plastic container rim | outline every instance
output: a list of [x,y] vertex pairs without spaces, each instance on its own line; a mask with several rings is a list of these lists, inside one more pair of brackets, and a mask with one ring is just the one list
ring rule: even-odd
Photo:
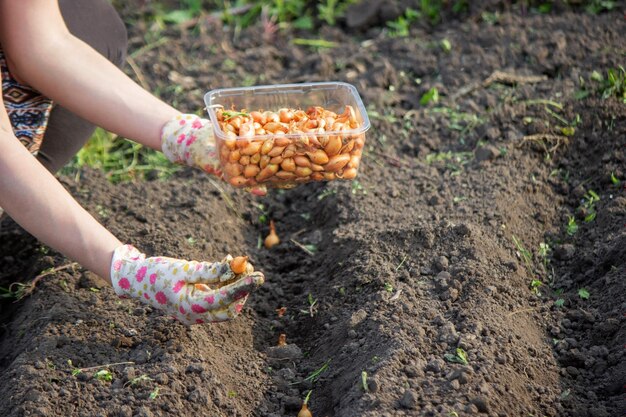
[[[363,125],[356,129],[327,131],[320,133],[286,133],[280,137],[291,138],[305,136],[331,136],[340,135],[342,136],[364,134],[371,126],[368,115],[358,91],[353,85],[343,82],[327,82],[297,83],[286,84],[262,85],[247,87],[222,88],[209,91],[204,95],[205,109],[208,113],[216,134],[222,139],[226,139],[226,134],[219,126],[214,108],[221,106],[211,103],[211,97],[218,93],[240,92],[244,93],[249,92],[253,94],[258,91],[269,90],[280,88],[292,88],[321,87],[326,86],[330,87],[337,86],[341,86],[347,88],[352,94],[356,101],[356,105],[363,119]],[[241,136],[236,136],[237,139],[267,139],[275,137],[275,134],[265,134],[267,135]],[[288,90],[282,94],[289,94]]]

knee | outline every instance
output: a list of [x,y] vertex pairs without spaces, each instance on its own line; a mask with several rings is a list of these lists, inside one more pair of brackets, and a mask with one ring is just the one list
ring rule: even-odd
[[108,0],[60,0],[59,5],[66,24],[71,33],[91,46],[110,61],[120,68],[125,62],[128,39],[126,27],[115,9]]

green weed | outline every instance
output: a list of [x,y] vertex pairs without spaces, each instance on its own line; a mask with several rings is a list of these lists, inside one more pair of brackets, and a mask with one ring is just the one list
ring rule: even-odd
[[333,27],[337,22],[338,18],[343,17],[347,8],[349,5],[355,1],[327,0],[317,4],[318,17],[320,20]]
[[568,221],[566,227],[566,233],[571,236],[575,235],[579,228],[578,224],[573,216],[568,216]]
[[445,161],[445,168],[446,168],[452,171],[452,175],[458,175],[462,171],[463,167],[471,161],[473,157],[473,152],[455,152],[449,151],[447,152],[443,152],[427,154],[425,160],[426,164],[431,164],[443,161]]
[[430,89],[425,93],[424,93],[420,99],[420,105],[425,106],[430,103],[438,103],[439,99],[439,94],[437,88],[434,87]]
[[449,362],[462,364],[463,365],[468,365],[468,361],[466,352],[461,348],[456,348],[455,353],[448,353],[444,354],[444,359]]
[[551,250],[550,246],[546,243],[545,242],[541,242],[539,248],[539,255],[542,260],[542,263],[546,272],[548,269],[549,259],[548,257]]
[[620,100],[624,103],[626,103],[626,71],[622,65],[617,68],[612,68],[607,70],[606,78],[602,74],[596,71],[592,72],[591,79],[599,84],[598,87],[598,91],[603,99],[607,99],[610,97],[614,97]]
[[541,297],[541,293],[539,289],[542,285],[543,287],[543,282],[537,279],[533,279],[530,284],[529,286],[532,292],[537,295]]
[[149,398],[152,400],[156,399],[159,395],[160,388],[158,387],[157,387],[150,393]]
[[389,35],[392,37],[409,37],[409,30],[412,23],[418,20],[420,16],[421,16],[419,12],[408,7],[404,14],[399,17],[395,20],[387,22],[387,26],[389,30]]
[[611,181],[614,186],[620,186],[621,182],[615,175],[612,171],[610,177]]
[[127,385],[134,386],[141,383],[145,381],[148,382],[153,381],[153,379],[148,376],[149,375],[144,374],[137,377],[136,377],[127,382],[124,386],[129,386]]
[[353,180],[351,186],[351,190],[352,194],[356,195],[360,193],[364,195],[367,195],[367,191],[361,183],[357,180]]
[[361,386],[364,391],[369,391],[369,388],[367,380],[368,376],[366,371],[364,369],[361,373]]
[[587,300],[590,296],[590,294],[588,290],[584,288],[580,288],[577,293],[578,293],[578,296],[583,300]]
[[312,39],[296,38],[291,41],[295,45],[309,46],[309,47],[317,49],[333,48],[339,45],[335,42],[329,41],[322,39]]
[[314,317],[318,307],[318,299],[314,299],[312,294],[308,292],[307,301],[309,305],[308,309],[300,309],[300,314],[310,315],[310,317]]
[[461,112],[455,109],[448,107],[435,107],[426,111],[429,113],[440,114],[447,118],[448,122],[448,128],[460,132],[461,138],[465,135],[484,123],[485,122],[484,118],[472,113]]
[[112,381],[113,377],[112,373],[109,370],[103,369],[94,373],[94,378],[99,380],[100,381],[104,382],[108,382]]
[[443,51],[447,53],[451,52],[452,46],[449,40],[447,39],[443,39],[442,41],[441,39],[440,45]]
[[405,255],[399,264],[396,266],[395,270],[398,271],[404,264],[408,256],[406,255]]
[[328,359],[321,367],[314,371],[309,374],[304,380],[309,382],[314,383],[319,379],[322,374],[328,370],[329,366],[330,363],[332,359]]
[[533,268],[532,267],[532,254],[524,247],[519,239],[514,235],[513,234],[512,239],[516,247],[518,256],[521,257],[525,264],[529,272],[532,272]]
[[585,8],[588,13],[593,14],[598,14],[605,11],[610,11],[616,7],[616,1],[598,0],[590,0]]
[[321,201],[326,198],[330,196],[336,195],[337,191],[336,189],[326,188],[318,196],[318,201]]
[[179,24],[184,23],[192,19],[201,13],[202,9],[202,0],[183,0],[181,1],[183,8],[170,11],[160,15],[161,19],[166,23],[170,23]]
[[136,143],[120,139],[115,135],[98,128],[88,142],[77,154],[67,166],[63,168],[62,174],[80,176],[80,170],[84,167],[91,167],[105,172],[108,179],[114,183],[148,179],[156,175],[160,179],[166,179],[181,168],[171,163],[162,153],[154,151]]
[[584,222],[590,222],[594,220],[597,216],[597,212],[595,207],[595,203],[601,199],[592,189],[588,190],[583,199],[583,202],[580,207],[583,212],[585,216],[584,218]]
[[482,20],[492,26],[500,22],[501,16],[499,12],[493,12],[484,11],[481,15]]

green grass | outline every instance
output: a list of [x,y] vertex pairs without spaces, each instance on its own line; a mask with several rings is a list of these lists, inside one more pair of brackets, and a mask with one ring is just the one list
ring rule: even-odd
[[139,144],[122,139],[110,133],[98,128],[88,142],[63,169],[62,174],[79,176],[82,167],[90,167],[103,171],[111,182],[115,183],[156,178],[165,179],[181,168],[173,164],[161,153],[145,147]]
[[610,97],[614,97],[626,104],[626,70],[621,65],[617,68],[612,68],[607,70],[606,77],[596,75],[595,80],[599,82],[599,91],[603,99],[606,99]]
[[[358,2],[358,0],[320,0],[316,1],[298,0],[181,0],[177,2],[153,0],[147,14],[139,18],[152,21],[156,28],[162,29],[171,24],[184,24],[204,14],[211,14],[219,18],[224,24],[233,28],[237,34],[242,29],[261,21],[270,35],[276,30],[290,28],[310,30],[323,25],[335,26],[341,24],[350,5]],[[417,22],[433,26],[440,24],[451,17],[458,17],[467,14],[470,8],[470,0],[417,0],[413,3],[415,8],[406,8],[404,13],[394,20],[387,22],[389,36],[407,37],[411,26]],[[572,9],[584,10],[592,15],[617,9],[618,2],[605,0],[564,1]],[[511,2],[519,8],[528,8],[537,13],[551,13],[556,0],[524,0]],[[492,24],[498,21],[499,14],[484,11],[482,18]],[[114,4],[120,6],[124,2],[113,0]]]

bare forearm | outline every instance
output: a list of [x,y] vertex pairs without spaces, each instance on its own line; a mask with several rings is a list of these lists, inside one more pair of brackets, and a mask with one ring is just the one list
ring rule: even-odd
[[0,204],[17,223],[44,243],[108,280],[110,279],[110,265],[113,251],[122,244],[76,202],[62,186],[21,144],[16,138],[0,129]]
[[36,60],[18,68],[20,77],[54,101],[59,103],[73,112],[99,126],[157,150],[161,149],[160,130],[164,124],[179,112],[156,98],[136,84],[114,65],[77,38],[69,35],[67,39],[50,52],[38,54]]
[[5,13],[6,24],[0,30],[0,39],[12,70],[18,78],[73,112],[97,125],[155,149],[161,150],[160,131],[165,123],[176,115],[177,111],[139,86],[118,68],[84,42],[70,34],[65,25],[56,4],[47,0],[31,0],[20,2],[0,1],[0,13]]

